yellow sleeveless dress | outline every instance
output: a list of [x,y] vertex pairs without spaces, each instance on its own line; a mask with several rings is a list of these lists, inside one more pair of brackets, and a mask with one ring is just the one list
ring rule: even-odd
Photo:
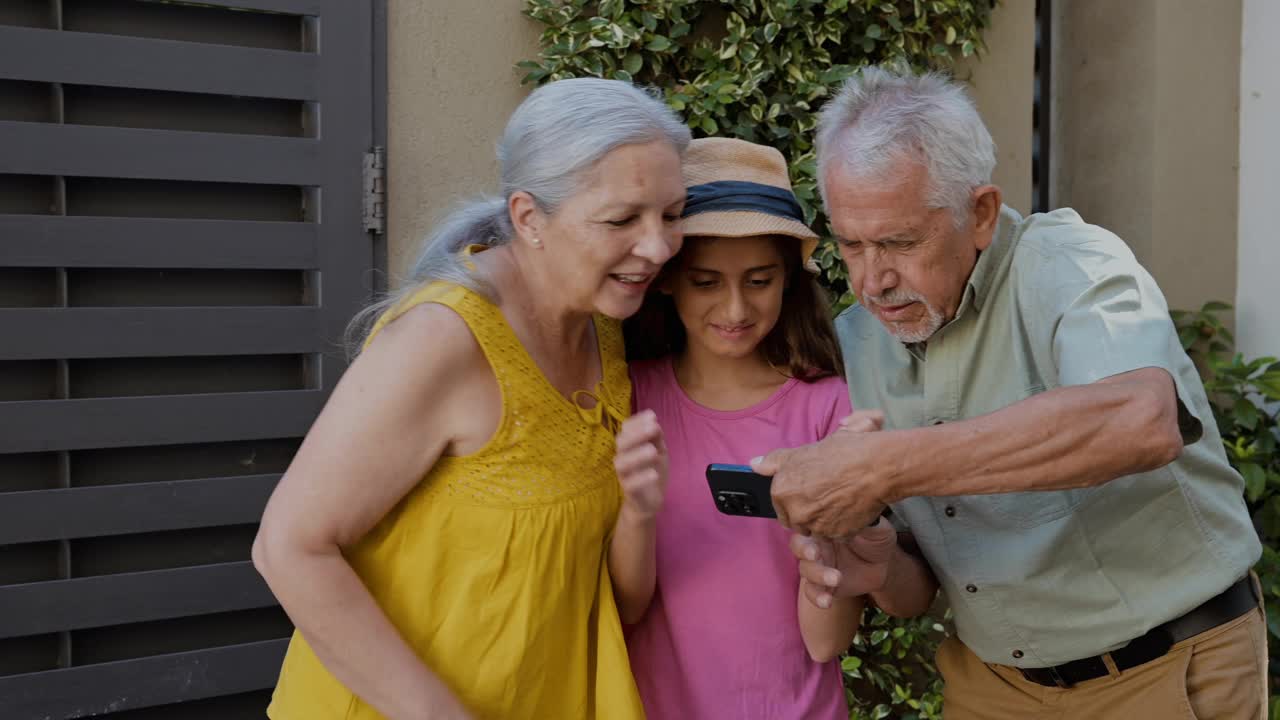
[[[617,425],[629,410],[630,391],[619,322],[595,318],[604,379],[593,391],[571,403],[551,385],[518,340],[497,307],[482,296],[456,285],[434,282],[379,319],[373,333],[409,309],[423,303],[440,303],[461,315],[478,341],[500,385],[503,409],[498,431],[482,449],[465,457],[442,457],[423,479],[346,557],[386,614],[425,663],[447,683],[478,720],[600,718],[631,720],[645,717],[632,675],[607,567],[607,547],[622,497],[612,463]],[[294,632],[267,716],[276,720],[372,720],[383,716],[348,690],[323,667],[300,633]]]

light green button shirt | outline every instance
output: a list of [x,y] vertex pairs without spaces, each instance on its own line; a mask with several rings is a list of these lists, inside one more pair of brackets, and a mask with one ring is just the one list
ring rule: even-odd
[[1242,497],[1243,480],[1228,464],[1200,378],[1180,345],[1161,291],[1118,236],[1085,222],[1071,209],[1024,218],[1004,207],[992,246],[978,258],[956,317],[923,345],[906,346],[891,336],[874,316],[857,305],[836,319],[854,407],[883,409],[887,428],[910,428],[980,416],[1055,387],[1085,384],[1139,368],[1163,367],[1175,378],[1185,445],[1179,460],[1156,471],[1123,477],[1099,487],[1079,490],[907,499],[893,506],[894,515],[909,527],[938,577],[953,607],[959,638],[986,662],[1040,668],[1110,651],[1216,595],[1245,574],[1262,552]]

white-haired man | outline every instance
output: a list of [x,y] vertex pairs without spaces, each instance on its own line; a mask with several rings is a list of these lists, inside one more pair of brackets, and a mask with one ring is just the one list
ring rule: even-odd
[[[936,660],[946,682],[944,707],[947,720],[1026,718],[1264,718],[1266,698],[1266,632],[1258,592],[1248,573],[1261,548],[1242,497],[1242,480],[1228,464],[1200,379],[1179,343],[1160,289],[1120,239],[1067,209],[1023,218],[1001,203],[1001,190],[989,182],[995,161],[992,139],[962,86],[942,76],[871,67],[857,74],[823,110],[818,131],[819,171],[824,201],[860,304],[837,319],[854,406],[883,410],[885,432],[839,433],[816,445],[774,452],[756,466],[773,477],[774,501],[782,521],[799,532],[792,545],[820,606],[836,595],[867,593],[890,613],[922,612],[940,584],[954,611],[957,635],[944,641]],[[888,506],[902,534],[896,543],[881,529],[861,530]],[[821,554],[809,536],[839,538]]]

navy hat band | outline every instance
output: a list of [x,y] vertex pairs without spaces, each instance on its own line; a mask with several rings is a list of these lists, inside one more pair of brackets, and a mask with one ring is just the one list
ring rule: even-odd
[[803,211],[792,192],[778,187],[753,182],[724,180],[688,187],[682,218],[713,211],[752,211],[789,219],[804,223]]

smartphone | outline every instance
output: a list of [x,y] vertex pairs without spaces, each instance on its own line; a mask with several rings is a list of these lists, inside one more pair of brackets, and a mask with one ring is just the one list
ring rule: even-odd
[[749,465],[711,464],[706,468],[706,476],[716,508],[723,514],[736,516],[770,518],[776,518],[770,492],[771,478],[755,473]]

